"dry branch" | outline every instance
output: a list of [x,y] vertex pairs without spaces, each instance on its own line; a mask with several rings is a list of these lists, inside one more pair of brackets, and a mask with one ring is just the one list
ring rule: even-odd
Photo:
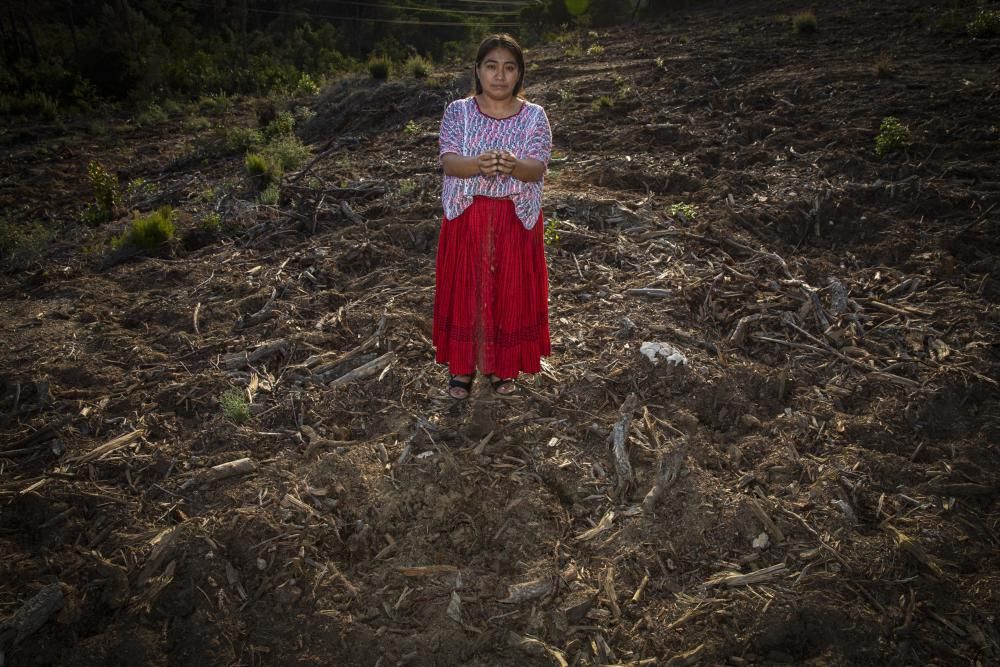
[[70,460],[69,462],[79,464],[83,464],[99,458],[111,452],[126,446],[146,434],[144,429],[138,429],[128,433],[117,437],[103,444],[83,455]]
[[508,597],[499,601],[500,603],[511,604],[516,604],[543,597],[553,591],[561,581],[566,582],[575,580],[578,576],[578,570],[574,565],[570,564],[559,573],[555,575],[547,575],[523,583],[508,585]]
[[277,295],[277,288],[272,288],[272,292],[267,302],[256,312],[250,315],[244,316],[240,316],[234,324],[233,331],[237,331],[248,328],[260,323],[273,316],[275,307],[275,302]]
[[49,583],[23,604],[11,617],[0,623],[0,665],[4,664],[5,653],[42,627],[57,609],[61,608],[63,601],[63,593],[60,583]]
[[287,356],[292,343],[286,339],[280,339],[263,343],[251,352],[241,352],[229,354],[222,358],[222,362],[228,370],[233,371],[247,367],[248,365],[255,364],[264,359],[277,354]]
[[395,352],[389,352],[355,369],[328,382],[330,387],[342,386],[358,380],[370,377],[378,373],[389,366],[395,359]]
[[687,454],[685,447],[679,447],[660,459],[657,466],[657,474],[655,482],[646,495],[642,503],[643,513],[652,513],[661,496],[677,479]]
[[731,572],[723,572],[715,575],[704,583],[709,586],[724,584],[729,587],[763,583],[779,578],[788,571],[784,562],[767,567],[745,574],[739,574]]
[[782,543],[785,539],[784,534],[760,505],[756,499],[750,498],[750,505],[751,509],[763,525],[765,530],[771,539],[778,543]]
[[632,392],[621,405],[619,412],[619,419],[613,428],[609,438],[611,443],[615,466],[618,478],[617,487],[619,493],[624,493],[632,483],[634,477],[627,450],[626,443],[634,412],[637,406],[637,396]]

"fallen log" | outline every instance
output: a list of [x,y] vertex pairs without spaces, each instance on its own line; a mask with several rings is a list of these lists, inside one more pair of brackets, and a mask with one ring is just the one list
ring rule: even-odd
[[342,386],[358,380],[370,377],[386,369],[395,359],[395,352],[389,352],[379,357],[366,363],[359,367],[332,380],[327,382],[320,377],[320,381],[326,383],[331,387]]
[[637,405],[637,396],[632,392],[621,405],[619,412],[619,419],[613,428],[609,437],[612,447],[614,462],[618,478],[617,489],[622,495],[632,483],[634,478],[633,471],[629,459],[626,443],[634,412]]
[[685,448],[679,447],[660,459],[657,466],[657,474],[655,482],[646,495],[642,503],[643,512],[648,514],[652,512],[663,493],[676,482],[687,455]]

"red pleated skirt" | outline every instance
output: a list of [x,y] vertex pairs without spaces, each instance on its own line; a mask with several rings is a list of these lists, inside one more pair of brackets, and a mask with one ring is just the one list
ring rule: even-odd
[[443,222],[438,245],[433,327],[437,363],[447,364],[452,375],[468,375],[475,371],[514,379],[520,372],[535,373],[540,371],[540,360],[551,353],[548,320],[548,282],[541,215],[532,230],[526,230],[518,219],[512,200],[475,197],[473,203],[457,218]]

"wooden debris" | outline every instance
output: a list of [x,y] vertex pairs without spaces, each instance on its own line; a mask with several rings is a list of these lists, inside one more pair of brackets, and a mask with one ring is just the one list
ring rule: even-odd
[[523,636],[510,630],[507,635],[507,639],[508,643],[511,647],[519,649],[528,654],[533,656],[542,657],[548,656],[556,661],[559,667],[569,667],[569,663],[566,659],[565,654],[561,651],[536,638],[528,636]]
[[623,496],[633,482],[634,476],[626,445],[633,414],[637,406],[637,396],[633,393],[628,396],[621,406],[619,412],[619,419],[613,428],[609,438],[612,448],[613,457],[618,479],[617,484],[617,492]]
[[723,572],[715,575],[704,583],[709,586],[724,584],[729,587],[763,583],[777,579],[787,573],[787,567],[784,563],[780,563],[745,574],[741,574],[730,572]]
[[229,354],[222,357],[222,363],[228,370],[233,371],[241,369],[275,355],[287,356],[291,347],[291,342],[285,338],[279,340],[269,341],[258,346],[251,352],[241,352]]
[[614,510],[609,510],[601,519],[598,524],[598,525],[577,535],[575,539],[578,541],[587,541],[596,537],[607,530],[612,526],[615,515]]
[[139,573],[136,579],[136,587],[142,587],[153,575],[157,571],[182,530],[184,524],[180,524],[166,529],[156,535],[149,543],[153,548],[143,568]]
[[766,532],[775,543],[781,543],[785,541],[785,537],[783,533],[755,498],[750,498],[750,505],[751,509],[763,525]]
[[248,315],[239,317],[234,324],[233,329],[234,332],[249,328],[258,324],[274,316],[275,304],[277,296],[277,288],[272,288],[271,295],[265,304],[255,313]]
[[5,654],[43,626],[49,619],[63,604],[63,591],[60,583],[56,582],[46,585],[17,609],[12,616],[0,623],[0,665],[4,664]]
[[144,429],[137,429],[117,437],[99,446],[83,455],[69,460],[70,463],[80,464],[84,464],[100,458],[107,454],[122,448],[141,438],[146,433]]
[[342,386],[358,380],[365,379],[379,373],[388,367],[395,359],[395,352],[389,352],[363,365],[328,382],[328,386],[333,387]]
[[892,536],[896,543],[897,548],[908,555],[931,572],[935,577],[944,578],[945,574],[937,558],[927,553],[919,543],[892,526],[887,524],[886,529]]
[[701,644],[683,653],[672,656],[665,664],[665,667],[686,667],[699,663],[704,656],[705,652],[705,645]]
[[401,566],[396,568],[399,573],[405,576],[412,577],[437,576],[459,572],[459,568],[453,565],[429,565],[427,566]]
[[737,347],[742,346],[746,339],[750,324],[760,321],[764,316],[760,313],[754,313],[740,318],[734,330],[729,339],[730,345]]
[[656,298],[667,298],[673,294],[672,290],[657,288],[632,288],[625,291],[626,294],[632,296],[642,296]]
[[571,564],[555,575],[546,575],[533,580],[508,586],[508,597],[498,602],[508,604],[516,604],[543,597],[553,591],[560,582],[568,582],[576,579],[578,575],[576,567]]
[[676,482],[687,455],[686,448],[678,447],[658,460],[656,477],[653,485],[645,496],[641,506],[644,513],[651,514],[663,493]]

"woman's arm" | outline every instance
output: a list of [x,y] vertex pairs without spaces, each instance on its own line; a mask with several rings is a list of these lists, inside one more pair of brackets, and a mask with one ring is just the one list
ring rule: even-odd
[[514,155],[508,152],[503,152],[500,158],[500,172],[511,176],[523,182],[536,182],[542,180],[546,171],[546,166],[542,161],[532,158],[517,159]]
[[510,170],[504,171],[503,165],[504,155],[498,151],[489,151],[477,156],[462,156],[456,153],[447,152],[441,156],[441,161],[445,175],[461,178],[469,178],[481,175],[487,177],[495,176],[502,173],[509,174]]

